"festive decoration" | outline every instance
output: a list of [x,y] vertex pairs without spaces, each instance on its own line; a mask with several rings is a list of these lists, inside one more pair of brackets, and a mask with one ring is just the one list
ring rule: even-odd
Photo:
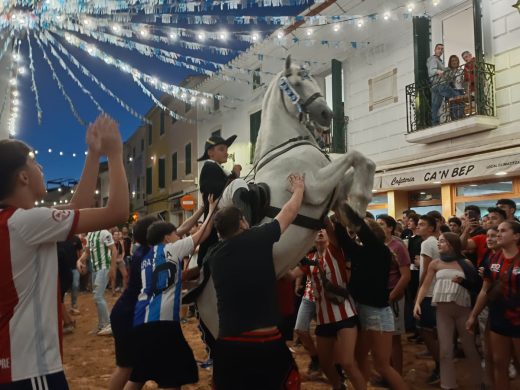
[[71,99],[64,89],[64,88],[57,74],[56,73],[51,61],[48,57],[46,52],[42,44],[37,36],[34,37],[43,54],[44,58],[48,64],[51,70],[53,79],[55,80],[58,87],[63,96],[68,103],[71,110],[73,114],[76,119],[82,126],[86,126],[86,122],[82,118],[77,111]]
[[70,54],[62,44],[55,40],[53,36],[47,31],[44,31],[46,39],[58,48],[77,68],[81,70],[83,74],[90,78],[90,80],[94,82],[102,90],[110,96],[123,108],[128,112],[135,117],[139,119],[144,123],[150,124],[151,122],[146,118],[142,116],[129,106],[123,100],[118,97],[108,88],[101,82],[85,67],[71,54]]
[[31,78],[32,85],[31,88],[35,96],[36,107],[37,111],[38,124],[41,125],[43,113],[40,104],[38,91],[35,79],[35,71],[32,52],[32,47],[30,39],[30,33],[28,29],[27,31],[27,36],[29,51],[30,64]]
[[[32,37],[36,40],[51,71],[52,77],[79,123],[86,124],[73,103],[71,92],[65,90],[57,71],[64,71],[74,82],[75,86],[90,99],[100,113],[104,108],[79,78],[79,71],[106,93],[130,114],[146,123],[150,121],[130,107],[104,84],[77,58],[72,55],[62,43],[63,40],[129,76],[139,89],[161,109],[177,120],[194,121],[169,109],[154,95],[155,89],[204,110],[213,99],[223,100],[221,107],[233,108],[228,105],[242,100],[219,94],[213,94],[165,82],[130,65],[118,57],[96,47],[91,40],[135,52],[183,70],[230,82],[251,85],[256,76],[266,81],[275,74],[261,68],[249,69],[240,62],[230,60],[248,51],[248,58],[256,58],[260,62],[267,58],[282,62],[285,58],[262,53],[263,47],[256,44],[267,38],[285,49],[296,46],[308,47],[323,46],[342,50],[363,49],[370,46],[370,42],[347,40],[343,32],[337,39],[318,39],[312,37],[317,27],[321,30],[329,25],[332,34],[340,32],[344,28],[363,28],[370,23],[410,19],[415,14],[422,14],[426,0],[400,4],[392,9],[366,15],[356,15],[345,13],[334,15],[293,15],[275,16],[244,15],[245,10],[272,7],[294,7],[308,4],[310,0],[206,0],[202,2],[189,0],[130,0],[89,1],[79,0],[48,0],[36,2],[32,0],[0,1],[0,35],[3,42],[0,48],[0,60],[12,48],[13,58],[9,70],[11,87],[4,97],[0,111],[0,117],[11,107],[10,129],[13,135],[19,108],[17,78],[25,73],[23,65],[17,64],[14,56],[20,57],[20,38],[27,34],[29,66],[31,74],[31,90],[34,94],[38,121],[41,125],[43,114],[35,76],[36,70],[32,50]],[[324,62],[298,60],[305,66],[323,67]],[[216,24],[233,26],[227,29],[206,28],[201,30],[199,26]],[[434,7],[441,0],[432,0]],[[314,5],[325,0],[313,0]],[[52,61],[61,65],[55,68]],[[88,42],[82,36],[90,38]],[[48,56],[49,51],[54,61]]]

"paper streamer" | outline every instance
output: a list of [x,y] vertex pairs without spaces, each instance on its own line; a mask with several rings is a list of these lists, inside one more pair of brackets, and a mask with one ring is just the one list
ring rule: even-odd
[[59,78],[56,73],[51,61],[50,61],[44,48],[38,37],[35,35],[34,37],[43,54],[44,58],[48,64],[51,70],[53,79],[55,80],[58,87],[63,96],[68,103],[71,110],[73,114],[76,119],[81,125],[85,127],[86,123],[79,114],[76,109],[71,99],[64,89],[64,88]]
[[54,39],[54,38],[48,31],[44,31],[45,35],[48,40],[51,44],[56,46],[69,60],[72,63],[86,76],[92,81],[102,90],[115,100],[119,105],[133,116],[139,119],[143,122],[147,124],[152,124],[149,120],[130,107],[130,106],[117,96],[107,87],[100,81],[70,53],[67,50],[61,43]]
[[35,79],[35,70],[32,52],[32,47],[30,39],[30,33],[27,29],[27,37],[29,50],[29,54],[30,64],[29,66],[31,74],[31,90],[34,94],[35,98],[35,103],[37,112],[37,116],[38,124],[41,125],[42,121],[43,112],[41,108],[39,99],[39,95]]

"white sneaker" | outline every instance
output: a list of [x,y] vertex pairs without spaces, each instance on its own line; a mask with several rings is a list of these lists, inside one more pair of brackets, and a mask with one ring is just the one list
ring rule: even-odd
[[513,363],[510,363],[508,372],[510,380],[511,379],[515,379],[517,375],[517,371]]
[[111,325],[109,324],[107,325],[97,332],[97,335],[100,336],[108,336],[112,335],[112,332]]

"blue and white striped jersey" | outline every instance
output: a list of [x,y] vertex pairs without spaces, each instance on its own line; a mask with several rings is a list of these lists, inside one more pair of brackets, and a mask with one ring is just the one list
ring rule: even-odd
[[135,307],[134,320],[134,327],[146,323],[160,321],[180,321],[179,315],[181,302],[183,258],[188,256],[192,253],[194,248],[192,237],[188,237],[172,243],[156,245],[143,261],[141,267],[142,289]]

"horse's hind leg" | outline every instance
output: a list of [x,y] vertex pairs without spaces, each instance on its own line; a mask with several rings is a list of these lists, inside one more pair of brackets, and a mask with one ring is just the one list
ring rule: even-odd
[[326,166],[313,173],[312,177],[306,176],[305,195],[305,202],[311,204],[320,205],[324,204],[334,188],[338,188],[335,196],[338,201],[343,201],[348,198],[349,204],[360,216],[364,216],[367,206],[371,198],[375,168],[375,164],[360,153],[356,151],[352,151],[347,153],[336,159]]

